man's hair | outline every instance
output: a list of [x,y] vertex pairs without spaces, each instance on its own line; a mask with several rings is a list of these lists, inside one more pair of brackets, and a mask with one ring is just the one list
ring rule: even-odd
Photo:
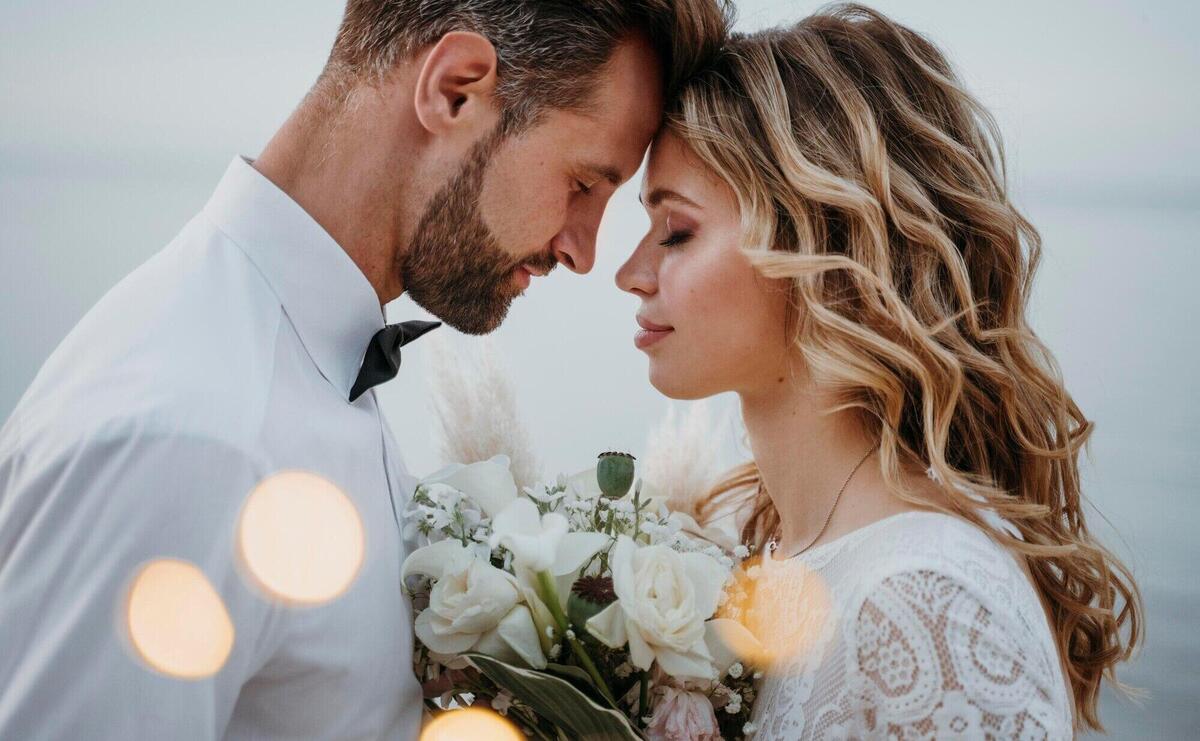
[[349,0],[328,63],[318,83],[318,90],[337,98],[351,87],[383,78],[401,62],[452,31],[473,31],[491,40],[498,57],[497,98],[507,125],[517,128],[530,123],[548,109],[581,109],[588,103],[598,77],[619,42],[640,33],[651,43],[662,62],[666,95],[705,63],[723,43],[733,16],[728,0]]

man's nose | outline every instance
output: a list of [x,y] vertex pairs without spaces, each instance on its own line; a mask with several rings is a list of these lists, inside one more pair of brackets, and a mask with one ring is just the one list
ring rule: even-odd
[[571,271],[581,274],[586,274],[593,268],[595,261],[595,247],[598,228],[598,223],[577,223],[568,225],[552,240],[552,251],[557,260]]
[[557,260],[571,271],[581,274],[587,274],[592,268],[595,260],[594,239],[582,239],[564,232],[555,237],[553,244],[553,253]]

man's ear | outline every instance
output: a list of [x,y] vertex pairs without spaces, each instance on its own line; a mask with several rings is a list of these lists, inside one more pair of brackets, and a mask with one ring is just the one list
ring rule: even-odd
[[421,125],[430,133],[442,133],[465,123],[471,129],[489,130],[493,124],[496,114],[493,104],[497,78],[497,58],[495,48],[486,37],[470,32],[450,32],[445,35],[430,49],[419,72],[415,90],[414,108]]

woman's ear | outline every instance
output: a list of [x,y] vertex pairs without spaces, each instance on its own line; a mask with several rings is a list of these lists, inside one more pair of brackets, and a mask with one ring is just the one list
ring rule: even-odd
[[476,33],[455,31],[446,34],[433,46],[425,57],[418,75],[415,89],[414,110],[421,125],[431,134],[442,134],[464,126],[470,130],[469,138],[476,138],[493,127],[498,114],[493,102],[497,80],[497,58],[495,48],[487,38]]

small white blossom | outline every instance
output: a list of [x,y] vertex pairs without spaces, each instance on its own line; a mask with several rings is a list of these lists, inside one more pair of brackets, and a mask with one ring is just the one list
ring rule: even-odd
[[733,553],[735,557],[742,559],[749,557],[749,549],[743,544],[738,544],[734,549]]
[[741,677],[744,671],[744,667],[741,662],[736,662],[730,666],[728,672],[730,676],[736,679]]
[[756,725],[752,722],[748,722],[743,725],[742,729],[742,733],[747,736],[753,734],[758,730]]
[[576,636],[575,632],[571,629],[568,628],[565,633],[566,638],[569,640],[575,640]]
[[562,648],[561,644],[555,644],[552,645],[549,651],[549,658],[553,660],[557,660],[561,656]]
[[506,715],[512,703],[512,695],[506,690],[502,690],[491,700],[491,707],[502,715]]

